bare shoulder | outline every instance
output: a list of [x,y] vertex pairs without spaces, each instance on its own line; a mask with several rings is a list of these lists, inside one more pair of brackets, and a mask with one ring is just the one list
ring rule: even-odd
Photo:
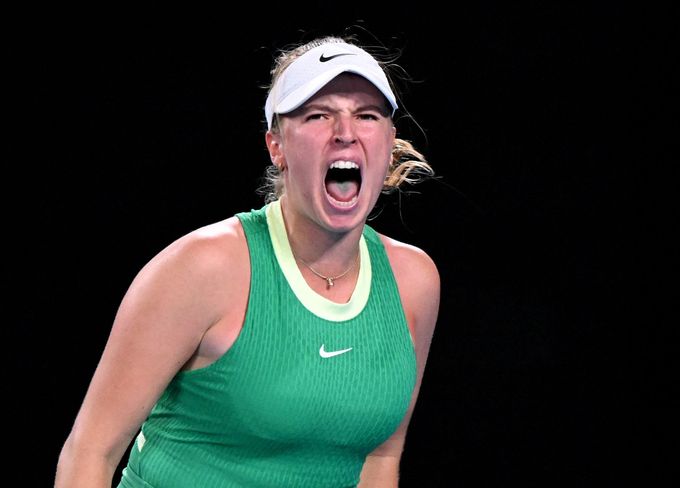
[[409,325],[415,336],[429,338],[432,334],[434,329],[439,308],[440,292],[440,277],[438,269],[433,259],[424,251],[417,247],[380,234],[381,240],[385,248],[396,279],[402,301]]
[[413,245],[402,242],[384,235],[380,234],[380,239],[384,246],[396,277],[398,281],[405,280],[409,283],[409,287],[424,287],[429,291],[439,290],[439,272],[435,262],[425,251]]
[[[223,314],[225,309],[229,307],[229,299],[238,286],[242,286],[249,272],[248,250],[244,233],[239,221],[235,216],[225,220],[199,228],[177,239],[162,250],[145,265],[134,280],[123,302],[123,307],[142,301],[146,303],[163,304],[168,313],[173,312],[175,317],[184,317],[186,326],[192,324],[200,334]],[[185,320],[189,314],[192,320]]]
[[[214,287],[217,292],[224,290],[224,287],[243,286],[245,275],[249,273],[249,259],[247,243],[244,231],[238,218],[232,217],[225,220],[199,228],[188,234],[178,242],[180,248],[194,268],[206,280],[209,287]],[[221,295],[218,300],[224,300],[225,295]]]
[[222,221],[201,227],[181,237],[160,252],[155,259],[160,261],[169,260],[179,265],[183,263],[188,265],[200,272],[209,272],[215,270],[225,270],[220,264],[230,264],[229,268],[241,262],[242,253],[247,251],[245,234],[237,217],[232,217]]

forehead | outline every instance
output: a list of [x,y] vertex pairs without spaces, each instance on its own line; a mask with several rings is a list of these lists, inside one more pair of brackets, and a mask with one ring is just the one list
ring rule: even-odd
[[382,93],[372,83],[362,76],[350,73],[342,73],[329,82],[307,101],[305,105],[326,97],[335,95],[350,96],[364,103],[368,103],[381,106],[389,104]]

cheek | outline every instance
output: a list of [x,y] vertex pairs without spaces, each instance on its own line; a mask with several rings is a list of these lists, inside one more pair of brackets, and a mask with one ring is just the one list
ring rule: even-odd
[[386,173],[392,160],[392,151],[394,143],[394,137],[387,137],[382,140],[380,144],[376,144],[377,149],[375,156],[380,163],[385,165],[385,171]]
[[286,148],[285,152],[286,156],[289,160],[299,160],[303,161],[308,159],[319,151],[319,147],[320,143],[318,141],[320,138],[318,134],[310,134],[307,132],[300,130],[296,130],[291,128],[286,135],[285,141],[286,143]]
[[373,155],[373,170],[369,172],[371,174],[366,176],[366,178],[370,179],[371,185],[381,189],[388,174],[391,161],[391,151],[381,151]]

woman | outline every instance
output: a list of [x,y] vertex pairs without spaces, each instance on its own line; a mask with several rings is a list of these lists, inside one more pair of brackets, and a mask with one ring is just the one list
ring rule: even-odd
[[429,167],[409,143],[396,139],[392,118],[398,104],[382,65],[362,48],[338,38],[322,38],[282,54],[277,60],[265,109],[267,121],[266,143],[273,165],[269,173],[271,190],[262,209],[242,213],[184,235],[153,258],[134,279],[118,310],[108,342],[58,463],[56,487],[108,487],[129,444],[135,440],[119,486],[126,487],[396,487],[406,431],[416,401],[435,324],[439,302],[439,278],[435,264],[423,251],[378,234],[365,223],[381,192],[393,189]]

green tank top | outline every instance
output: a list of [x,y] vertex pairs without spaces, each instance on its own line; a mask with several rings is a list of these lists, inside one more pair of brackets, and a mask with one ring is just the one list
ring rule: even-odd
[[348,304],[336,304],[310,290],[293,259],[278,201],[259,209],[237,215],[246,234],[251,264],[251,285],[245,320],[239,336],[227,353],[205,368],[177,373],[151,412],[134,443],[119,487],[188,488],[285,488],[356,487],[365,457],[393,433],[406,413],[416,379],[415,353],[390,264],[376,232],[366,225],[360,243],[360,267],[358,283]]

